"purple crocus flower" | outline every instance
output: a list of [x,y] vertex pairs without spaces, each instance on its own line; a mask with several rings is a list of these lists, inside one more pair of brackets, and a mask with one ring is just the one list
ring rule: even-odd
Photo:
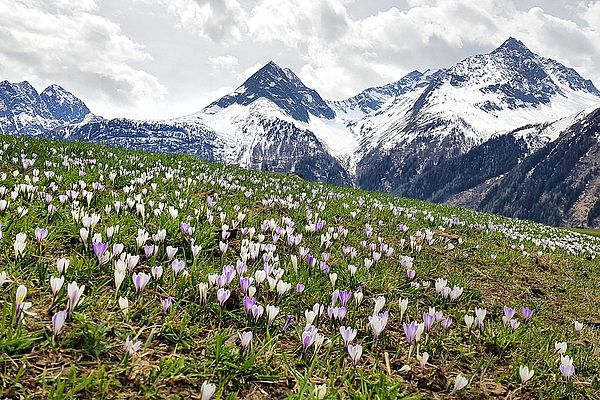
[[301,338],[302,336],[302,342],[303,350],[306,350],[314,341],[314,337],[316,333],[316,328],[312,325],[308,325],[303,332]]
[[423,316],[424,326],[425,332],[429,332],[433,325],[436,319],[435,320],[435,315],[432,315],[428,313],[424,313]]
[[61,310],[63,311],[59,311],[53,315],[52,320],[52,330],[53,334],[55,337],[59,335],[63,328],[65,323],[68,316],[68,311],[66,310]]
[[95,242],[92,246],[95,254],[99,262],[102,262],[103,257],[104,253],[108,250],[109,245],[107,243],[99,242]]
[[350,327],[348,327],[340,326],[339,330],[342,338],[344,342],[344,346],[347,347],[357,335],[357,330]]
[[316,260],[312,255],[309,254],[305,257],[307,257],[307,261],[309,268],[313,268],[315,264]]
[[450,317],[446,317],[442,319],[441,324],[444,329],[448,329],[451,325],[453,323],[453,319]]
[[183,222],[180,223],[180,228],[182,232],[185,236],[190,236],[191,234],[191,225]]
[[225,285],[229,285],[235,277],[236,276],[236,272],[235,268],[231,265],[227,265],[223,267],[223,276],[225,280]]
[[504,314],[507,320],[509,320],[513,318],[517,312],[516,309],[505,306],[504,305],[503,310]]
[[171,266],[173,272],[175,277],[177,277],[180,272],[185,268],[185,262],[181,260],[176,259],[172,261]]
[[48,230],[43,228],[36,228],[35,231],[35,237],[38,244],[39,245],[41,245],[43,241],[44,241],[48,234]]
[[245,297],[243,301],[243,304],[246,314],[248,314],[251,312],[252,308],[256,303],[256,298],[252,297],[253,298],[247,297]]
[[130,356],[134,355],[141,347],[142,346],[142,342],[141,341],[137,341],[134,343],[128,336],[126,340],[124,346],[126,351],[127,351]]
[[287,319],[282,329],[281,330],[282,333],[287,331],[292,325],[293,321],[293,316],[288,314]]
[[248,277],[240,277],[240,286],[244,295],[246,295],[250,286],[252,282],[250,278]]
[[534,311],[528,307],[522,307],[521,309],[521,313],[526,323],[533,315]]
[[573,376],[575,371],[574,366],[570,363],[561,363],[560,367],[559,368],[561,374],[565,379],[569,379]]
[[135,273],[132,275],[132,279],[137,292],[143,292],[146,286],[150,279],[150,275],[147,274],[143,272],[139,272],[141,273]]
[[403,323],[403,329],[405,333],[409,345],[412,344],[416,337],[416,336],[418,329],[418,324],[415,320],[410,323],[411,324]]
[[229,297],[230,297],[231,291],[223,288],[219,288],[217,292],[217,298],[221,307],[222,307]]
[[407,276],[409,280],[413,280],[415,278],[416,272],[415,270],[411,269],[407,269],[406,272]]
[[169,296],[168,298],[161,300],[161,304],[163,308],[163,309],[166,313],[172,305],[173,301],[173,298]]
[[338,294],[338,297],[343,307],[344,306],[345,307],[350,299],[351,299],[352,293],[351,291],[344,290],[340,290]]
[[298,283],[296,287],[296,291],[298,294],[303,292],[305,289],[305,285],[301,283]]
[[151,258],[154,253],[155,246],[153,245],[145,245],[144,248],[145,257],[148,259]]

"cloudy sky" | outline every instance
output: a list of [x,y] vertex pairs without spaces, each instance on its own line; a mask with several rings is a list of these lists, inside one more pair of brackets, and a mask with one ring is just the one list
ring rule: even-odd
[[600,86],[600,0],[542,0],[257,0],[0,0],[0,79],[15,81],[28,80],[39,90],[52,83],[58,83],[84,100],[94,113],[109,117],[170,118],[198,111],[213,100],[235,88],[257,69],[270,60],[294,70],[304,82],[328,99],[346,98],[367,87],[391,82],[414,70],[448,66],[472,54],[489,52],[510,36],[517,37],[534,52],[557,60],[573,68]]

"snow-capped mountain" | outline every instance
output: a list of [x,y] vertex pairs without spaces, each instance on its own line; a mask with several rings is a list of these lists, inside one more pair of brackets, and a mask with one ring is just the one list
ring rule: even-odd
[[14,134],[41,135],[62,125],[82,122],[87,118],[93,117],[86,105],[79,99],[69,92],[58,85],[52,85],[43,90],[41,94],[28,82],[11,83],[6,80],[0,83],[0,132]]
[[[39,95],[28,83],[0,85],[0,127],[7,133],[38,135],[65,140],[77,140],[150,151],[187,153],[207,160],[231,163],[247,168],[298,173],[308,179],[489,209],[491,205],[483,200],[495,184],[564,136],[566,131],[575,132],[579,121],[600,105],[600,91],[575,71],[555,61],[535,54],[517,39],[511,38],[489,53],[469,57],[448,68],[425,72],[413,71],[396,82],[367,89],[346,100],[328,101],[306,85],[290,70],[270,62],[256,72],[231,93],[215,101],[195,114],[163,121],[108,120],[93,116],[79,99],[57,86],[50,86]],[[505,208],[493,206],[501,212],[510,212]]]
[[310,115],[330,119],[334,118],[335,113],[316,91],[305,86],[297,76],[289,69],[280,67],[271,61],[254,74],[232,93],[210,104],[205,110],[208,113],[223,109],[235,104],[247,106],[260,99],[267,99],[273,103],[291,117],[299,121],[308,122]]
[[428,86],[430,82],[436,78],[444,70],[440,70],[433,72],[427,69],[425,72],[413,71],[408,74],[399,80],[382,86],[368,88],[356,95],[348,99],[328,102],[331,107],[335,110],[337,114],[348,114],[350,119],[357,119],[380,109],[384,106],[385,103],[409,92]]
[[488,140],[501,132],[511,130],[525,125],[553,121],[573,114],[583,109],[600,103],[600,94],[594,86],[574,71],[533,53],[518,40],[510,38],[491,53],[469,57],[442,72],[427,87],[410,92],[397,98],[386,108],[357,122],[356,127],[362,139],[361,150],[364,154],[357,165],[357,178],[359,186],[402,194],[399,188],[405,185],[415,176],[444,159],[455,157]]

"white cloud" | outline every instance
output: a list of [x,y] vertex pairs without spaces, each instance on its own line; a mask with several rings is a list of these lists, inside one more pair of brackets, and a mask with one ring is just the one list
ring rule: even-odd
[[97,7],[93,1],[85,1],[68,8],[65,1],[20,1],[0,2],[0,63],[3,75],[23,80],[29,80],[41,90],[46,85],[53,83],[61,84],[76,94],[86,91],[89,95],[84,99],[95,113],[133,112],[140,107],[150,106],[165,95],[166,89],[156,77],[131,65],[137,62],[141,63],[151,61],[150,55],[145,52],[143,46],[132,41],[122,33],[120,27],[107,19],[90,13]]
[[584,27],[568,19],[550,15],[538,6],[527,10],[518,10],[513,2],[453,0],[409,0],[409,8],[403,10],[393,7],[359,19],[351,18],[346,9],[347,3],[337,0],[325,0],[317,2],[306,2],[302,0],[290,0],[282,4],[275,0],[263,0],[252,10],[249,22],[250,33],[255,40],[303,49],[305,57],[299,76],[326,97],[341,98],[349,96],[365,87],[398,79],[405,73],[415,69],[437,68],[450,65],[469,55],[492,50],[510,36],[516,36],[534,51],[574,67],[582,74],[600,83],[598,68],[600,64],[600,33],[597,29],[600,17],[600,2],[590,3],[582,15],[590,27]]
[[491,0],[386,0],[371,1],[335,0],[152,0],[79,0],[19,0],[12,2],[0,0],[0,72],[4,80],[29,80],[40,89],[51,83],[61,84],[84,99],[95,112],[111,116],[172,117],[197,110],[246,79],[271,59],[294,70],[307,85],[316,89],[324,98],[335,99],[348,97],[367,87],[390,82],[413,70],[449,66],[470,55],[490,51],[510,36],[515,36],[540,55],[553,58],[574,69],[600,86],[600,0],[563,4],[553,0],[508,0],[500,2]]
[[180,26],[185,29],[188,29],[203,37],[207,37],[216,42],[227,44],[235,43],[240,41],[246,32],[246,14],[238,0],[136,0],[151,4],[158,4],[166,8],[168,12],[178,18]]
[[223,70],[227,70],[232,72],[236,70],[236,69],[239,64],[237,57],[230,55],[220,55],[222,56],[210,57],[208,59],[209,64],[218,72]]

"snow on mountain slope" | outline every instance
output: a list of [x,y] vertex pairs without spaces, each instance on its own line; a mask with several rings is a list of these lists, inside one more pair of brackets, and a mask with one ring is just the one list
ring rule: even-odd
[[412,141],[419,135],[437,136],[444,137],[459,132],[472,144],[482,143],[498,132],[517,128],[528,124],[552,121],[571,115],[581,110],[600,103],[600,93],[589,81],[582,78],[573,70],[565,67],[555,61],[539,57],[514,38],[510,38],[499,48],[488,54],[472,56],[439,73],[426,88],[407,93],[405,98],[391,103],[388,108],[366,118],[357,124],[365,137],[370,139],[370,148],[381,147],[384,151],[391,149],[398,143]]
[[413,71],[397,81],[381,86],[369,88],[346,100],[328,101],[328,103],[340,118],[347,121],[356,121],[368,115],[385,107],[387,103],[393,100],[397,97],[416,90],[425,87],[440,74],[443,70],[434,71],[426,70],[425,72]]
[[92,115],[86,105],[78,98],[58,85],[53,85],[46,88],[41,94],[28,82],[11,83],[3,80],[0,84],[0,132],[14,134],[41,135],[63,124],[77,123]]

